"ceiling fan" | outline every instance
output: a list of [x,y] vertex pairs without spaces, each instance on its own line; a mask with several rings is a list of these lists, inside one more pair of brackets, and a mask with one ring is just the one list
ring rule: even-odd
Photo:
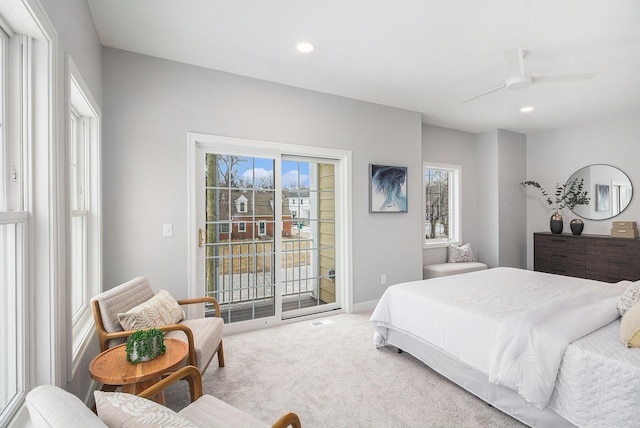
[[526,74],[524,63],[524,59],[526,52],[519,47],[504,50],[504,56],[509,74],[509,76],[503,84],[475,95],[462,101],[464,103],[503,89],[515,90],[527,87],[533,84],[546,83],[557,83],[581,81],[592,79],[599,73],[586,73],[540,76],[533,76]]

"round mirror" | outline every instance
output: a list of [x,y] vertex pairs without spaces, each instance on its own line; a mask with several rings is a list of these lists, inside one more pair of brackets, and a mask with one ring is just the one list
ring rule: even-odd
[[571,210],[576,214],[586,219],[597,220],[602,220],[611,218],[616,216],[626,209],[632,198],[633,190],[631,182],[628,176],[619,169],[609,165],[599,164],[584,167],[576,172],[567,180],[569,182],[574,179],[584,179],[584,188],[588,193],[590,200],[588,205],[578,205]]

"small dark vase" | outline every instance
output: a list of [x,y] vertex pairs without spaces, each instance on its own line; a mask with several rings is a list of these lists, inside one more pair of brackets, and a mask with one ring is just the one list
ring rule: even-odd
[[563,230],[563,219],[561,215],[557,212],[551,216],[550,223],[550,229],[553,234],[561,234]]
[[570,223],[570,227],[572,231],[573,235],[581,235],[582,232],[584,227],[584,222],[580,219],[572,219]]

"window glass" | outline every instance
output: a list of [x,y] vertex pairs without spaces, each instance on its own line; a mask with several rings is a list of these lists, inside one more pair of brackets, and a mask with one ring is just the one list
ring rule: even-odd
[[99,201],[99,115],[74,64],[70,61],[70,70],[71,104],[69,114],[68,165],[69,189],[70,233],[70,254],[69,291],[71,298],[71,309],[70,313],[73,336],[71,365],[69,369],[69,381],[73,378],[79,361],[80,351],[93,333],[93,320],[89,299],[100,292],[100,242],[99,224],[100,220]]
[[26,283],[26,263],[24,255],[27,251],[26,233],[29,216],[24,210],[24,196],[22,192],[25,175],[22,161],[27,141],[20,132],[27,120],[23,113],[30,105],[28,77],[30,70],[20,69],[18,65],[23,57],[21,52],[28,56],[28,51],[21,48],[21,44],[26,38],[17,34],[11,38],[0,28],[0,335],[2,342],[0,349],[0,426],[4,426],[11,415],[17,408],[20,397],[24,394],[27,381],[25,358],[27,334],[26,333],[28,315],[25,301]]
[[423,179],[424,215],[423,232],[425,245],[441,245],[459,241],[459,232],[460,228],[459,219],[459,197],[460,191],[459,187],[461,170],[461,166],[425,163]]

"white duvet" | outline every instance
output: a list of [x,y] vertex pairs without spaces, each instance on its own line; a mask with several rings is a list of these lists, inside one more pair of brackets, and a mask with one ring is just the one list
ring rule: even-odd
[[528,401],[541,408],[546,406],[553,391],[558,370],[565,349],[569,343],[619,318],[615,303],[629,283],[611,284],[512,268],[495,268],[483,271],[394,285],[388,288],[371,316],[371,320],[375,325],[374,342],[376,346],[385,346],[387,328],[396,329],[436,346],[464,362],[488,374],[490,381],[513,389]]

